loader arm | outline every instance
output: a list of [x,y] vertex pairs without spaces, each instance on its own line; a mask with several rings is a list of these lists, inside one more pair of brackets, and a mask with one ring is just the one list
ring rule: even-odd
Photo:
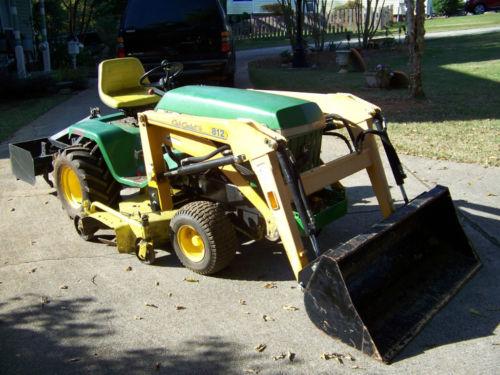
[[[177,150],[195,157],[206,155],[217,149],[217,144],[229,145],[233,154],[250,163],[263,192],[264,200],[231,165],[221,167],[222,172],[237,186],[240,191],[259,211],[265,219],[268,234],[278,231],[294,274],[297,279],[300,272],[309,262],[293,212],[292,202],[294,198],[290,188],[284,181],[283,172],[277,157],[278,144],[286,141],[280,134],[269,129],[263,125],[247,120],[229,120],[187,115],[163,111],[146,111],[139,116],[140,132],[151,199],[157,201],[159,210],[163,211],[173,209],[169,181],[164,176],[168,171],[163,159],[163,145],[167,144]],[[305,172],[301,176],[303,187],[307,195],[320,190],[358,171],[367,170],[383,214],[386,218],[393,212],[392,199],[375,140],[370,134],[366,139],[362,152],[350,154]],[[355,133],[371,127],[371,123],[365,120],[360,126],[351,125]]]

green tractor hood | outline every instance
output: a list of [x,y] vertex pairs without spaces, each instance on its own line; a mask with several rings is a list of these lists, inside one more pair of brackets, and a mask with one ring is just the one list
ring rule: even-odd
[[[156,109],[199,116],[227,119],[250,119],[286,136],[290,134],[306,133],[314,130],[322,119],[323,113],[317,104],[299,99],[272,94],[254,91],[220,87],[206,86],[185,86],[167,92],[158,104]],[[298,133],[296,127],[303,127]]]

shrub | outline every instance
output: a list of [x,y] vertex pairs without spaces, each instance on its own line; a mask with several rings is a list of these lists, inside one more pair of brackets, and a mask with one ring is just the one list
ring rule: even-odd
[[459,0],[433,0],[433,8],[435,13],[439,15],[444,15],[449,16],[457,14],[463,7],[463,1]]
[[76,70],[67,68],[58,70],[59,71],[54,72],[54,77],[58,82],[62,82],[66,81],[71,82],[71,89],[76,90],[82,90],[88,88],[88,68],[80,67]]

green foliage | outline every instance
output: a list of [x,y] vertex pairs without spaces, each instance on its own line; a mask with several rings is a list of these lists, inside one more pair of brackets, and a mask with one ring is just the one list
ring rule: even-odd
[[433,0],[433,8],[436,14],[449,16],[457,14],[463,7],[464,3],[460,0]]
[[335,6],[335,9],[338,10],[351,9],[355,9],[358,5],[361,2],[358,0],[349,0],[345,3],[340,5]]
[[261,6],[262,10],[268,13],[270,13],[274,15],[283,15],[283,6],[280,4],[278,3],[274,3],[276,4],[269,4],[263,5]]
[[75,69],[65,68],[55,71],[53,75],[56,81],[61,82],[72,82],[69,86],[73,90],[77,91],[86,89],[89,85],[89,79],[88,81],[89,72],[88,68],[82,67]]

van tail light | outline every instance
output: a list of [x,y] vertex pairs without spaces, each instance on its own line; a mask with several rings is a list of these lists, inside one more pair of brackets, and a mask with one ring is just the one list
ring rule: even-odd
[[123,37],[118,37],[117,40],[117,56],[118,58],[122,58],[126,57],[126,52],[124,44],[124,40]]
[[231,51],[230,37],[230,33],[229,31],[225,31],[221,33],[221,52],[226,53],[227,53]]

